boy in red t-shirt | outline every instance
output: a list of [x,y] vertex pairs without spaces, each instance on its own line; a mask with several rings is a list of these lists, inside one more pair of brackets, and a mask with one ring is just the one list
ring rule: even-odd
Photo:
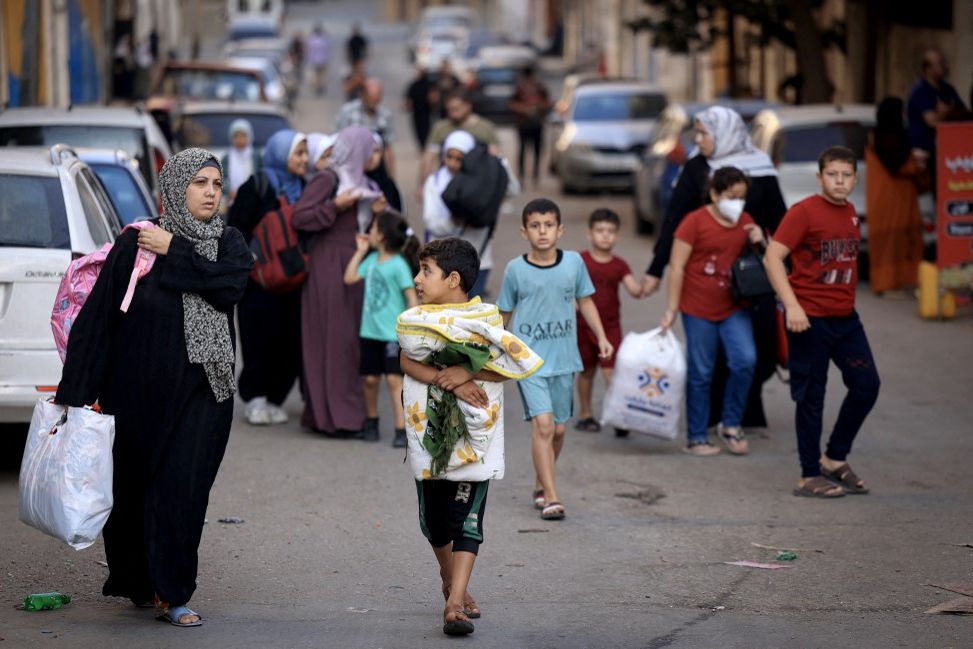
[[[794,205],[785,215],[765,255],[768,276],[785,308],[788,343],[791,395],[796,404],[796,429],[802,475],[794,495],[827,498],[868,493],[865,483],[848,467],[847,458],[858,431],[877,399],[880,381],[867,338],[855,308],[855,290],[857,282],[857,258],[860,242],[859,219],[847,198],[857,182],[857,160],[853,151],[844,147],[830,147],[820,155],[818,178],[822,193],[807,198]],[[830,360],[837,365],[848,388],[824,454],[819,451],[827,375]],[[792,269],[788,277],[784,261],[789,255]]]
[[[580,252],[595,289],[593,300],[601,317],[606,336],[617,351],[622,339],[620,316],[619,285],[623,285],[631,296],[641,298],[641,286],[633,276],[628,264],[622,259],[612,254],[620,228],[620,217],[610,209],[600,208],[590,214],[588,236],[592,249]],[[580,404],[580,416],[575,425],[576,430],[591,432],[600,432],[600,424],[592,415],[592,391],[596,370],[600,365],[605,385],[610,384],[615,363],[615,354],[608,358],[600,358],[597,338],[582,318],[578,318],[578,346],[584,370],[578,375],[577,386]],[[616,428],[616,436],[625,437],[628,431]]]

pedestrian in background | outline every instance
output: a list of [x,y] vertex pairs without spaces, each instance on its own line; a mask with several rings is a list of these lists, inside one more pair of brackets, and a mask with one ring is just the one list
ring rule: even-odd
[[433,89],[426,66],[419,65],[417,69],[417,76],[408,87],[404,99],[405,109],[411,113],[413,129],[416,139],[420,156],[424,153],[431,126],[432,105],[431,96]]
[[[857,278],[857,256],[860,244],[859,221],[853,205],[847,200],[857,182],[857,159],[854,152],[844,147],[830,147],[820,155],[818,178],[822,193],[804,199],[788,210],[765,254],[765,264],[770,280],[785,309],[788,342],[791,396],[796,405],[795,425],[802,474],[794,495],[819,498],[831,498],[851,494],[866,494],[869,490],[846,462],[854,440],[878,397],[880,380],[864,328],[854,306]],[[820,446],[828,370],[832,359],[841,372],[847,391],[823,455]],[[789,256],[791,269],[789,277],[784,262]]]
[[[633,276],[627,262],[613,254],[613,249],[618,239],[621,222],[618,214],[608,208],[598,208],[589,215],[587,237],[591,245],[590,249],[580,253],[595,289],[592,298],[599,314],[607,339],[617,351],[622,341],[619,293],[621,285],[634,298],[642,298],[640,282]],[[578,322],[577,336],[578,346],[583,368],[577,379],[577,389],[580,405],[580,413],[574,429],[589,432],[600,432],[601,426],[593,416],[592,401],[593,385],[596,371],[600,366],[606,388],[610,385],[615,367],[615,354],[608,358],[601,358],[596,334],[581,318]],[[624,437],[628,434],[627,430],[615,428],[616,437]]]
[[348,63],[352,66],[365,60],[368,54],[368,41],[362,33],[360,24],[356,22],[352,27],[352,31],[346,45],[346,51]]
[[314,86],[316,96],[322,96],[326,94],[327,86],[327,69],[330,58],[330,44],[328,36],[322,24],[318,23],[308,39],[306,47],[306,58],[314,73]]
[[[643,278],[643,293],[650,296],[657,288],[669,259],[676,229],[685,215],[699,208],[708,200],[707,185],[712,174],[722,167],[733,166],[744,172],[750,180],[744,209],[765,233],[772,235],[787,209],[779,186],[776,168],[768,155],[754,146],[744,121],[736,111],[722,106],[714,106],[700,112],[695,118],[696,142],[700,152],[688,161],[682,169],[665,215],[661,232],[654,249],[654,257]],[[757,343],[757,363],[742,423],[743,428],[763,428],[768,426],[762,398],[762,389],[765,382],[775,375],[777,366],[776,342],[777,338],[776,303],[771,295],[764,299],[750,301],[749,306],[754,339]],[[725,356],[720,352],[714,372],[710,427],[717,424],[728,374]]]
[[543,125],[545,117],[552,106],[547,89],[537,77],[534,67],[528,67],[522,74],[510,103],[511,110],[515,113],[519,143],[518,172],[521,178],[525,178],[525,158],[528,145],[533,149],[533,180],[536,188],[539,181],[541,150],[543,139]]
[[396,320],[403,311],[419,304],[412,278],[417,272],[419,242],[405,220],[396,212],[386,211],[377,215],[367,233],[356,235],[356,251],[345,268],[344,281],[347,286],[364,282],[364,296],[360,333],[360,355],[359,373],[363,381],[366,418],[361,437],[366,441],[378,441],[380,437],[378,410],[378,394],[381,378],[385,377],[391,401],[394,423],[393,447],[406,447],[405,419],[402,404],[402,371],[400,367]]
[[443,58],[441,61],[436,73],[434,83],[434,98],[435,108],[439,118],[446,118],[448,113],[446,103],[451,94],[462,87],[460,79],[453,73],[451,64],[448,58]]
[[384,151],[382,162],[390,176],[394,176],[395,172],[394,156],[391,147],[395,140],[395,131],[393,113],[382,104],[384,95],[384,86],[378,79],[370,78],[365,80],[360,98],[348,101],[342,106],[336,118],[335,125],[336,132],[352,126],[364,126],[381,136]]
[[[242,296],[253,261],[242,234],[217,217],[223,178],[216,156],[205,150],[191,147],[169,158],[159,174],[164,210],[156,228],[121,233],[71,330],[61,381],[55,396],[56,403],[80,407],[98,402],[105,413],[115,416],[114,465],[114,505],[103,532],[109,576],[102,589],[104,596],[126,597],[139,607],[159,606],[161,618],[177,626],[200,626],[202,616],[186,607],[196,588],[198,552],[210,491],[223,458],[233,418],[234,358],[233,306]],[[158,255],[151,271],[139,282],[127,313],[119,313],[139,248]]]
[[544,520],[559,520],[565,518],[565,509],[560,501],[555,484],[555,466],[565,441],[566,423],[573,415],[574,374],[583,368],[578,350],[576,328],[577,313],[581,315],[596,335],[600,358],[610,358],[614,350],[606,336],[597,310],[591,298],[595,290],[579,253],[557,249],[557,244],[564,231],[559,207],[551,200],[540,198],[527,203],[522,212],[522,234],[529,244],[529,252],[511,261],[506,267],[498,304],[506,327],[545,360],[538,372],[518,384],[523,402],[525,419],[532,421],[532,454],[535,471],[534,505]]
[[921,215],[918,203],[918,177],[922,170],[921,162],[913,155],[909,134],[903,122],[903,101],[895,97],[887,97],[877,107],[876,123],[865,151],[866,171],[866,211],[868,215],[869,263],[869,283],[873,292],[879,295],[888,295],[893,292],[910,297],[909,293],[901,294],[902,289],[913,289],[918,283],[918,267],[922,259],[922,236]]
[[222,161],[223,170],[226,177],[226,185],[224,189],[228,200],[228,204],[232,205],[238,190],[262,165],[262,159],[260,154],[253,146],[253,133],[252,128],[248,120],[241,118],[237,118],[231,124],[228,131],[230,146]]
[[447,117],[439,120],[433,126],[423,158],[420,173],[418,191],[419,200],[422,200],[422,194],[427,177],[440,166],[444,142],[451,133],[458,130],[466,131],[478,142],[489,148],[490,152],[496,155],[498,153],[499,143],[495,125],[489,120],[474,113],[471,95],[467,90],[461,88],[452,92],[446,100]]
[[[300,317],[301,307],[300,290],[282,294],[269,292],[251,278],[238,308],[238,315],[243,366],[239,378],[240,397],[247,403],[243,414],[251,425],[281,424],[288,422],[288,415],[281,407],[300,373]],[[241,186],[228,215],[227,223],[241,230],[249,245],[254,230],[265,214],[280,207],[281,199],[294,206],[301,196],[307,171],[308,153],[306,135],[288,128],[275,133],[267,142],[264,152],[262,169]]]
[[663,330],[671,329],[677,314],[681,313],[686,340],[687,366],[687,416],[688,442],[684,452],[699,456],[713,456],[720,450],[708,440],[713,375],[718,351],[722,349],[727,361],[729,376],[720,394],[718,437],[732,455],[745,455],[750,450],[741,425],[748,393],[754,374],[756,353],[750,314],[734,297],[732,292],[731,267],[749,242],[756,244],[764,241],[761,230],[743,209],[750,179],[736,167],[722,167],[714,172],[708,187],[710,203],[685,216],[676,230],[670,263],[667,308],[661,321]]
[[362,127],[349,127],[338,134],[328,168],[313,177],[293,212],[293,224],[298,230],[310,235],[308,277],[302,293],[301,330],[305,410],[302,420],[304,426],[329,437],[360,437],[365,417],[365,409],[361,382],[355,370],[360,364],[359,336],[364,290],[360,284],[346,285],[343,281],[344,272],[356,249],[355,234],[367,231],[375,215],[388,207],[376,186],[367,179],[365,172],[379,165],[381,154],[369,129]]
[[352,65],[348,73],[343,80],[342,84],[346,102],[350,102],[359,99],[364,91],[365,85],[367,78],[365,67],[365,60],[356,62]]
[[298,30],[292,36],[288,44],[288,55],[294,70],[296,80],[298,85],[303,84],[304,74],[304,67],[307,56],[306,50],[308,46],[302,31]]
[[941,122],[959,117],[966,113],[966,108],[955,88],[946,80],[949,73],[949,65],[944,55],[936,49],[930,49],[923,54],[921,66],[921,75],[911,90],[908,98],[907,117],[913,149],[918,149],[917,153],[926,162],[930,178],[930,186],[935,194],[936,152],[936,126]]

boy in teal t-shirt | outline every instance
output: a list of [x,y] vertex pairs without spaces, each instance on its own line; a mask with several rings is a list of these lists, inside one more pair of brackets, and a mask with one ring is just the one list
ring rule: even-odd
[[381,376],[385,376],[390,395],[395,422],[394,447],[406,447],[405,421],[402,406],[402,372],[400,368],[398,338],[395,330],[398,316],[405,310],[418,304],[412,269],[404,256],[407,246],[415,254],[418,244],[402,217],[393,212],[384,212],[375,219],[367,235],[356,235],[357,250],[347,265],[344,277],[345,284],[351,284],[364,280],[365,284],[360,331],[360,358],[359,373],[362,377],[367,417],[362,434],[365,441],[379,441],[379,433],[377,408],[378,392]]
[[505,271],[498,305],[507,327],[545,360],[537,374],[518,382],[526,418],[532,421],[532,452],[536,475],[534,503],[545,520],[564,519],[565,511],[558,497],[555,485],[555,462],[563,446],[567,420],[571,419],[573,407],[574,374],[583,369],[577,342],[576,311],[580,313],[597,338],[600,356],[608,359],[614,351],[605,334],[598,312],[591,297],[595,290],[581,256],[576,252],[559,250],[556,245],[563,233],[560,211],[555,203],[547,199],[536,199],[525,205],[522,216],[522,235],[530,244],[530,252],[511,261]]

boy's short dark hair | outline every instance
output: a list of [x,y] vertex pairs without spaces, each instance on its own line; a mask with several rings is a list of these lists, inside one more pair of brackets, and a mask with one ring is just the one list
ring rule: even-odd
[[454,99],[458,99],[464,103],[472,105],[473,103],[472,93],[467,89],[463,87],[458,87],[449,91],[446,96],[444,103]]
[[460,278],[460,287],[467,293],[471,290],[478,276],[480,262],[478,254],[474,246],[467,241],[454,237],[450,237],[431,241],[422,247],[418,255],[420,263],[424,260],[433,259],[442,271],[444,279],[453,272],[457,272]]
[[849,163],[857,174],[857,157],[853,151],[849,148],[844,146],[831,146],[824,150],[820,155],[818,159],[818,163],[819,171],[823,171],[826,165],[831,162],[837,161]]
[[610,223],[620,228],[620,218],[618,214],[612,210],[607,208],[600,208],[593,211],[589,217],[588,224],[589,229],[594,227],[595,223],[605,222]]
[[532,214],[542,214],[553,213],[556,218],[557,224],[561,225],[561,214],[558,205],[549,199],[543,198],[538,198],[527,203],[523,209],[522,216],[522,225],[526,228],[528,216]]
[[750,183],[750,178],[741,170],[735,167],[729,166],[717,169],[713,174],[709,181],[707,188],[707,198],[710,191],[714,191],[719,194],[740,183],[744,183],[749,189]]

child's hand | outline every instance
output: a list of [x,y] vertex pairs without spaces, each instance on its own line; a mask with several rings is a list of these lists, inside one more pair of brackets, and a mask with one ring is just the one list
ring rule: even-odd
[[484,389],[472,381],[464,383],[452,390],[456,397],[461,400],[474,407],[485,409],[489,406],[489,399]]
[[786,327],[788,331],[799,333],[808,330],[811,326],[808,318],[805,312],[799,305],[785,309],[786,319]]
[[469,382],[473,378],[473,374],[459,366],[452,366],[439,371],[433,381],[436,386],[445,391],[453,391],[462,384]]
[[748,224],[743,227],[748,233],[750,242],[754,244],[760,243],[764,241],[764,237],[761,229],[758,225],[754,224]]
[[673,325],[675,320],[675,312],[671,310],[667,310],[663,316],[660,322],[660,326],[664,331],[668,331]]
[[599,353],[599,358],[604,359],[610,359],[614,351],[613,345],[609,342],[607,338],[603,338],[598,341]]
[[356,234],[356,248],[357,252],[363,254],[368,252],[370,248],[370,243],[368,234],[362,234],[358,233],[360,234]]
[[357,188],[350,188],[343,191],[333,198],[336,208],[340,211],[345,210],[355,205],[362,194],[361,190]]
[[645,273],[641,282],[642,288],[642,298],[649,297],[659,289],[660,283],[660,278]]

